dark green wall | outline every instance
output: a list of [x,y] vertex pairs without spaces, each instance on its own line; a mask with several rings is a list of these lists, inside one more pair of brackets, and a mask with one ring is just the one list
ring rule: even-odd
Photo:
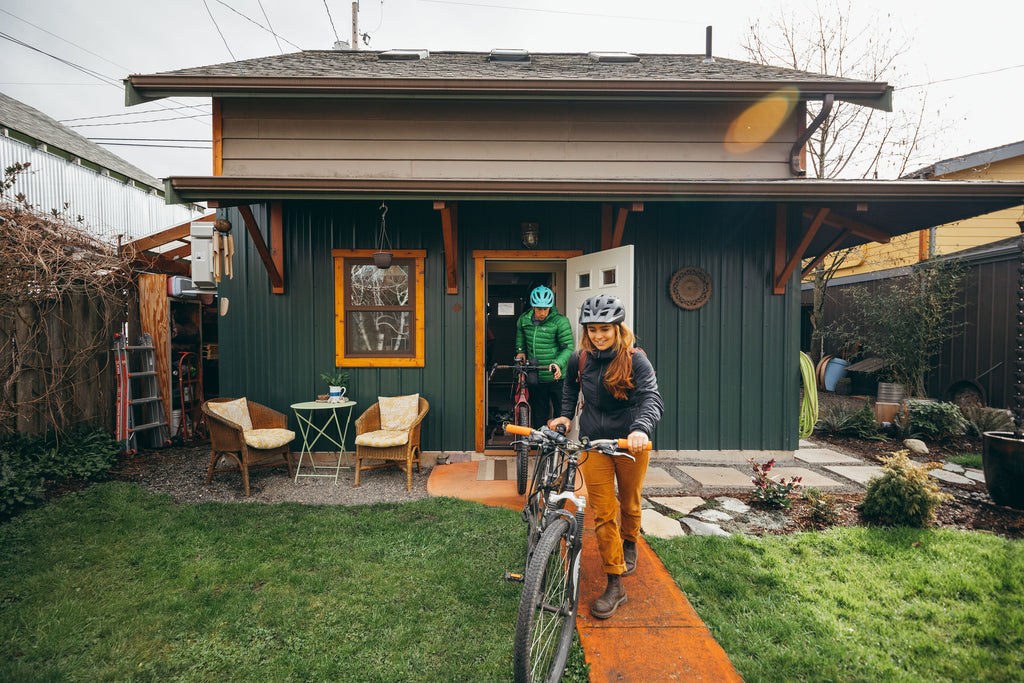
[[[667,410],[655,439],[660,449],[793,449],[797,447],[799,302],[795,276],[784,296],[771,295],[774,205],[727,203],[647,203],[644,212],[630,214],[623,240],[636,246],[637,336],[656,367]],[[220,385],[223,396],[246,396],[290,415],[289,405],[325,392],[319,375],[334,365],[334,305],[332,248],[374,248],[380,202],[302,202],[284,203],[286,295],[271,295],[266,273],[235,209],[220,211],[233,224],[236,242],[235,279],[222,281],[219,292],[230,300],[228,316],[220,318]],[[426,367],[402,369],[352,369],[349,395],[359,402],[357,413],[383,395],[420,393],[432,403],[423,430],[424,450],[472,450],[474,441],[473,249],[520,249],[520,222],[540,222],[542,249],[595,251],[599,249],[600,203],[527,202],[460,202],[459,207],[459,294],[446,295],[439,212],[427,201],[388,201],[387,225],[393,249],[426,249]],[[697,312],[678,309],[668,296],[668,280],[680,267],[698,265],[708,272],[714,285],[711,300]],[[265,235],[269,221],[266,206],[255,205],[254,214]]]

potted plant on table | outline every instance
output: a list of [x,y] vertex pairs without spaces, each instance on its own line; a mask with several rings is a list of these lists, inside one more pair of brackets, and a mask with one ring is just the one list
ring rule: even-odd
[[349,380],[349,373],[340,368],[336,368],[332,371],[323,373],[321,377],[329,385],[329,391],[328,402],[335,403],[339,403],[344,401]]

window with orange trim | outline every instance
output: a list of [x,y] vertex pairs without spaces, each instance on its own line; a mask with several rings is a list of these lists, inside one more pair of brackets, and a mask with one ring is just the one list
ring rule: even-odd
[[374,264],[371,250],[334,250],[336,329],[336,366],[376,367],[387,366],[420,367],[424,365],[424,266],[425,250],[396,250],[391,265],[383,270]]

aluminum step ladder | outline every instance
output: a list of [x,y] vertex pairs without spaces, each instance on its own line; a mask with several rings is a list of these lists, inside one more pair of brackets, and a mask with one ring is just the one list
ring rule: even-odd
[[137,453],[140,446],[157,448],[170,445],[170,436],[168,423],[160,393],[155,360],[155,348],[150,334],[141,335],[136,346],[128,345],[122,334],[115,334],[113,350],[115,355],[117,382],[117,401],[116,438],[124,443],[124,450],[131,454]]

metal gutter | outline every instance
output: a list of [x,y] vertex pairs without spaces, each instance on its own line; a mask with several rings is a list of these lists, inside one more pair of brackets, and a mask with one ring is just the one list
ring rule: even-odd
[[773,94],[783,87],[798,87],[803,99],[818,100],[832,94],[838,99],[851,101],[891,111],[891,87],[884,83],[820,81],[774,81],[696,80],[688,81],[553,79],[419,79],[275,77],[133,75],[124,81],[127,106],[171,96],[248,97],[436,97],[445,99],[486,96],[535,98],[566,97],[600,99],[759,99]]

